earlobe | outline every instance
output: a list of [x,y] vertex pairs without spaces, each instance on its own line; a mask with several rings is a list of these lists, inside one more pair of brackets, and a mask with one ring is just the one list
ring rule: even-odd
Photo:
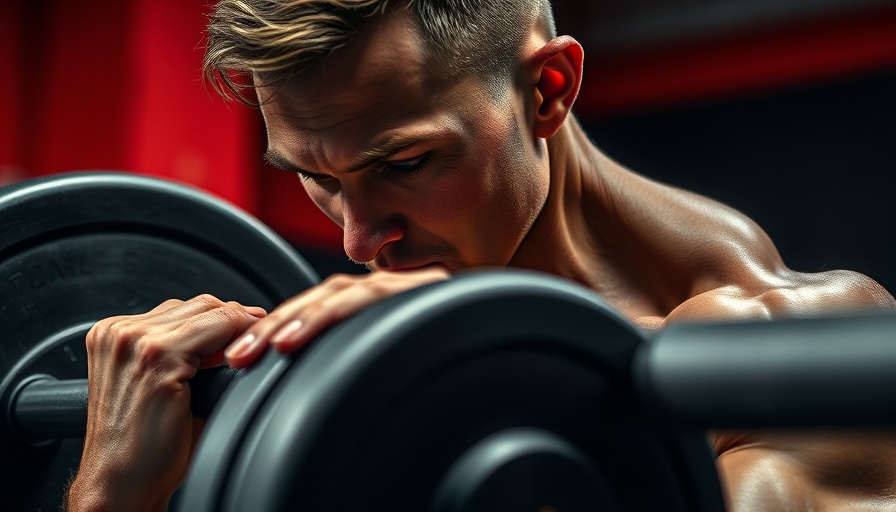
[[583,51],[580,45],[570,36],[562,36],[549,42],[533,55],[531,61],[535,68],[536,75],[535,92],[534,133],[536,137],[547,138],[555,134],[560,128],[567,117],[578,94],[582,73]]

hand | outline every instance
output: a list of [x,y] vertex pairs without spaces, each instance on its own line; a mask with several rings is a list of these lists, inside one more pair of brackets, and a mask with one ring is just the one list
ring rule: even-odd
[[451,275],[443,267],[429,267],[421,270],[395,272],[379,271],[359,276],[338,274],[329,277],[320,284],[285,302],[264,319],[253,326],[227,350],[226,357],[229,364],[236,367],[245,367],[250,365],[262,355],[269,344],[281,352],[288,353],[301,348],[325,328],[354,314],[364,308],[387,297],[430,283],[446,279]]
[[170,300],[143,315],[113,317],[96,323],[86,337],[89,381],[88,420],[81,466],[68,496],[69,509],[164,510],[171,495],[183,481],[190,457],[203,424],[191,414],[189,381],[199,368],[221,364],[223,348],[266,314],[264,309],[223,302],[211,296],[205,295],[186,301]]

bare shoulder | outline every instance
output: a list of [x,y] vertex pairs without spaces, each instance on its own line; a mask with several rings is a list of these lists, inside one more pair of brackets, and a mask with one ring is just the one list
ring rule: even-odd
[[692,279],[691,294],[669,314],[669,320],[691,318],[773,318],[803,316],[823,316],[867,310],[896,312],[896,302],[891,294],[870,277],[850,270],[833,270],[814,273],[801,272],[790,269],[783,260],[773,241],[759,225],[741,212],[707,198],[678,190],[683,204],[683,220],[696,226],[691,243],[684,252],[697,265],[685,266]]
[[662,316],[638,318],[637,322],[648,327],[661,327],[669,322],[732,319],[766,319],[795,316],[822,316],[860,310],[896,311],[896,304],[891,294],[871,278],[850,270],[836,270],[814,273],[794,271],[786,265],[771,238],[758,224],[740,211],[707,197],[650,180],[632,173],[620,173],[621,192],[616,196],[617,217],[624,221],[628,251],[650,259],[650,270],[656,281],[654,288],[666,305]]
[[737,319],[768,319],[792,317],[825,316],[873,311],[896,312],[896,302],[891,294],[875,281],[863,274],[846,270],[837,270],[818,273],[804,273],[782,270],[771,274],[758,272],[744,277],[730,284],[724,284],[699,293],[683,302],[667,316],[665,322]]
[[724,215],[717,216],[714,224],[715,234],[702,241],[698,254],[692,255],[701,266],[693,268],[691,294],[669,314],[667,320],[743,318],[774,318],[808,316],[824,316],[870,310],[896,312],[896,302],[890,293],[870,277],[850,270],[834,270],[812,273],[794,271],[785,264],[774,243],[761,227],[740,212],[717,206]]

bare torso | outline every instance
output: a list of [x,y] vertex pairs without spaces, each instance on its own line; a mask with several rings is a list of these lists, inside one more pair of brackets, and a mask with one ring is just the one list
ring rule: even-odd
[[[745,215],[710,199],[650,180],[621,167],[587,143],[579,127],[572,121],[552,140],[552,189],[543,214],[511,264],[567,276],[594,289],[639,326],[659,329],[671,322],[739,318],[769,319],[798,316],[821,316],[858,310],[896,311],[895,299],[872,279],[858,273],[842,270],[806,274],[787,268],[769,237]],[[720,473],[731,510],[867,510],[896,509],[896,433],[888,432],[718,432],[713,434]]]

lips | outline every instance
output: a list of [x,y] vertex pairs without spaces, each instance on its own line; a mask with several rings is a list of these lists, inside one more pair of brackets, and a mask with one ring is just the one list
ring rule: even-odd
[[417,263],[394,265],[385,266],[378,269],[379,270],[385,270],[393,272],[409,271],[420,270],[427,268],[436,267],[440,267],[445,268],[445,266],[438,262],[428,262],[424,263]]

